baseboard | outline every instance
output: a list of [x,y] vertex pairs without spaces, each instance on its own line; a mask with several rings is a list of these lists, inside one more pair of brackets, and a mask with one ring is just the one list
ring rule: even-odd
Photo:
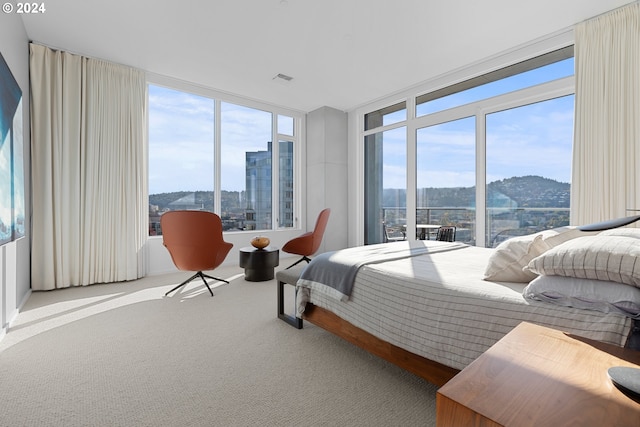
[[13,313],[11,317],[4,326],[3,324],[0,330],[0,342],[4,338],[11,327],[13,323],[17,318],[32,293],[30,288],[18,305],[17,309]]

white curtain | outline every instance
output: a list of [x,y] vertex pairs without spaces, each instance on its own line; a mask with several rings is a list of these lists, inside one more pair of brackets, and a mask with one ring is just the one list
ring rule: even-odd
[[147,176],[145,137],[145,106],[146,86],[144,72],[127,67],[54,50],[43,46],[30,44],[32,187],[32,290],[42,290],[129,280],[141,277],[147,272],[143,250],[148,233]]
[[637,2],[577,25],[575,29],[575,67],[576,89],[575,122],[571,204],[571,223],[576,224],[585,224],[640,213],[627,210],[640,208],[640,3]]

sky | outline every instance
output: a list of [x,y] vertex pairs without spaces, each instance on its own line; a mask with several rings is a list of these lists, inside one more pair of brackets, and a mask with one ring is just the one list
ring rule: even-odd
[[213,190],[213,169],[214,107],[214,100],[178,91],[150,85],[149,90],[149,194],[178,191]]
[[[214,172],[214,101],[209,98],[157,86],[149,86],[149,194],[177,191],[213,190]],[[487,182],[516,176],[539,175],[563,182],[570,182],[571,154],[573,127],[573,96],[565,97],[486,115],[487,143]],[[470,117],[417,130],[417,188],[475,186],[475,117]],[[264,151],[272,137],[272,113],[223,102],[221,108],[222,167],[222,190],[242,191],[245,186],[245,152],[250,151]],[[564,61],[441,98],[418,106],[417,115],[461,105],[573,74],[573,58]],[[406,127],[383,132],[384,150],[383,181],[384,188],[406,188]],[[293,132],[292,119],[279,116],[278,124],[281,133]],[[387,124],[406,119],[406,109],[384,117]]]
[[[571,162],[573,135],[574,96],[572,95],[486,115],[486,161],[487,183],[515,176],[538,175],[562,182],[571,182]],[[475,185],[476,155],[475,116],[416,130],[417,188],[430,187],[470,187]],[[567,60],[435,100],[417,107],[417,115],[454,107],[573,74],[573,57]],[[383,178],[383,188],[406,188],[406,127],[383,132],[384,153]],[[403,121],[407,111],[402,110],[385,117],[385,125]]]
[[[214,173],[214,101],[208,98],[157,86],[149,86],[149,194],[178,191],[213,191]],[[221,134],[222,142],[221,153],[222,163],[221,167],[222,189],[232,191],[243,191],[245,186],[245,152],[250,151],[266,151],[272,138],[272,113],[229,103],[221,102]],[[287,119],[278,121],[285,127]]]

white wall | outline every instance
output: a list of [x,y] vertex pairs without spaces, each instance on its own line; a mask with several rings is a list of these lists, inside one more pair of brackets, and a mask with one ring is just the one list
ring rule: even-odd
[[306,197],[306,217],[309,230],[314,227],[319,212],[326,207],[332,210],[319,253],[348,247],[348,229],[349,225],[348,204],[348,171],[349,167],[348,156],[347,113],[328,107],[322,107],[307,114],[306,124],[307,128],[306,139],[306,188],[303,192]]
[[12,320],[17,316],[19,309],[29,296],[30,292],[30,220],[31,214],[30,197],[30,132],[29,109],[29,77],[28,64],[29,60],[28,39],[22,20],[19,15],[1,13],[0,18],[0,51],[22,90],[24,151],[25,197],[26,208],[25,217],[26,237],[0,247],[0,338],[4,335]]

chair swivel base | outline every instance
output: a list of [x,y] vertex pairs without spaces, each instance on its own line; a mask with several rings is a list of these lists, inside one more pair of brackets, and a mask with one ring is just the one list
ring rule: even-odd
[[214,280],[224,282],[228,284],[230,283],[226,280],[215,277],[202,273],[202,271],[199,271],[192,276],[188,279],[183,282],[166,293],[165,296],[168,296],[172,292],[187,284],[197,277],[200,277],[206,286],[210,293],[213,298],[214,295],[210,287],[205,278],[213,279]]
[[311,260],[309,257],[305,256],[304,256],[289,266],[285,268],[288,269],[289,269],[304,261],[306,261],[308,264]]

